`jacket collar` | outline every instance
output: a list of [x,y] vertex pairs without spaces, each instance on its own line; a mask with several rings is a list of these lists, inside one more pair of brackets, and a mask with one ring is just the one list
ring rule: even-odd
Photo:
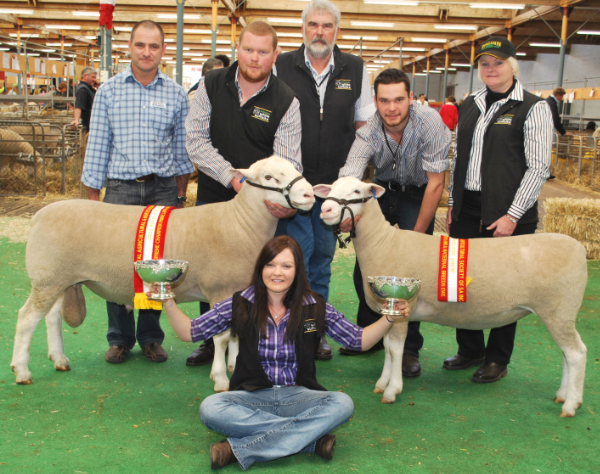
[[[524,97],[524,91],[522,86],[519,81],[515,79],[515,86],[513,90],[510,95],[506,98],[497,102],[504,104],[511,100],[518,101],[523,101]],[[478,91],[473,94],[474,100],[482,111],[486,111],[486,104],[487,88],[485,87]]]

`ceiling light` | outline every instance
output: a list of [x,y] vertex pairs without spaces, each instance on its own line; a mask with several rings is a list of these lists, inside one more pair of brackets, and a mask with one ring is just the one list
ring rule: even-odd
[[[168,47],[165,49],[170,50],[177,50],[177,47]],[[190,48],[187,48],[185,47],[181,50],[190,50]]]
[[40,54],[38,53],[27,53],[27,56],[40,56]]
[[516,55],[519,56],[526,56],[526,53],[522,52],[517,52]]
[[478,8],[499,9],[503,9],[520,10],[525,8],[525,4],[510,4],[494,3],[488,4],[490,3],[471,3],[470,6],[472,8]]
[[[37,38],[41,35],[37,34],[31,34],[21,32],[21,37],[22,39],[25,35],[28,38]],[[17,34],[15,33],[10,33],[9,36],[12,37],[17,37]]]
[[167,60],[171,60],[175,59],[173,57],[169,57],[165,56],[161,58],[163,61],[165,60],[169,61]]
[[75,16],[84,16],[99,17],[100,15],[100,13],[99,12],[89,11],[76,11],[71,13]]
[[[443,67],[437,67],[436,70],[444,71],[446,69]],[[449,67],[448,70],[451,71],[456,71],[456,68]]]
[[131,32],[133,28],[134,27],[132,27],[114,26],[114,29],[118,31],[122,31]]
[[75,25],[45,25],[45,27],[49,29],[66,30],[78,30],[82,27]]
[[535,47],[554,47],[559,48],[562,46],[558,43],[529,43],[530,46]]
[[9,9],[3,8],[5,9],[0,9],[0,13],[5,14],[25,15],[29,15],[34,13],[34,11],[33,10],[19,9]]
[[11,49],[9,48],[0,48],[0,51],[8,51]]
[[231,52],[231,48],[216,48],[216,51],[219,52]]
[[441,74],[441,71],[434,70],[430,70],[430,74]]
[[83,38],[88,39],[96,39],[99,37],[97,36],[86,36]]
[[302,43],[284,42],[279,42],[278,44],[282,46],[295,47],[299,47],[303,44]]
[[[304,36],[300,33],[285,33],[277,32],[277,36],[280,37],[296,37],[301,38]],[[303,1],[305,0],[301,0]]]
[[[417,52],[421,52],[425,51],[425,48],[406,47],[404,47],[403,46],[402,51]],[[401,49],[399,48],[394,48],[399,51]]]
[[600,31],[598,30],[579,30],[577,33],[577,34],[582,35],[600,35]]
[[385,5],[408,6],[418,6],[419,2],[418,1],[414,1],[392,0],[364,0],[365,5],[366,4],[381,4]]
[[471,67],[471,64],[467,63],[451,63],[451,66],[458,67]]
[[445,39],[435,38],[417,37],[413,37],[411,38],[412,42],[420,42],[439,43],[445,43],[448,41]]
[[43,49],[40,51],[48,53],[50,52],[54,52],[57,50],[55,49]]
[[416,73],[413,75],[418,76],[425,76],[428,74],[424,73]]
[[388,27],[390,28],[394,26],[394,23],[377,22],[363,21],[351,21],[351,25],[354,26],[361,26],[382,27]]
[[448,24],[435,24],[434,27],[435,29],[450,30],[472,30],[476,31],[479,27],[475,25],[470,25]]
[[167,64],[177,64],[177,62],[175,61],[166,61]]
[[277,23],[287,23],[302,24],[302,19],[290,18],[267,18],[268,22],[272,23],[276,22]]
[[165,38],[164,41],[166,43],[171,43],[175,42],[175,39],[169,39]]
[[362,38],[364,40],[371,40],[373,41],[378,40],[378,36],[369,36],[349,35],[343,35],[342,37],[343,39],[358,40]]
[[198,57],[203,56],[205,55],[203,53],[199,53],[192,52],[188,53],[183,53],[183,55],[188,56],[194,56]]
[[[47,46],[56,46],[60,47],[61,45],[61,43],[46,43]],[[68,47],[72,46],[72,43],[64,43],[65,48],[66,47]]]
[[[176,14],[158,14],[157,17],[163,19],[177,19],[178,15]],[[200,19],[200,15],[184,15],[185,20],[192,19]]]
[[209,29],[184,29],[183,32],[189,34],[212,34],[212,31]]
[[[216,42],[218,44],[230,44],[230,40],[221,40],[217,39]],[[212,42],[212,40],[207,40],[201,40],[201,43],[207,44],[211,44]]]

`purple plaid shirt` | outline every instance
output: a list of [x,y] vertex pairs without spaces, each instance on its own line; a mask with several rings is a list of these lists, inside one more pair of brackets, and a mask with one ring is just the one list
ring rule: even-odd
[[[295,344],[284,341],[285,332],[289,318],[289,309],[278,326],[268,317],[267,322],[267,338],[259,338],[259,357],[263,368],[270,381],[275,385],[295,385],[298,366],[295,351]],[[230,329],[232,314],[232,297],[214,305],[210,311],[191,321],[191,335],[193,343],[207,339]],[[353,324],[346,319],[344,315],[336,311],[330,304],[326,304],[325,327],[326,334],[343,346],[353,350],[361,350],[362,333],[363,329]],[[254,287],[250,286],[240,294],[247,300],[254,304]],[[305,298],[304,304],[315,304],[316,302],[313,297]]]

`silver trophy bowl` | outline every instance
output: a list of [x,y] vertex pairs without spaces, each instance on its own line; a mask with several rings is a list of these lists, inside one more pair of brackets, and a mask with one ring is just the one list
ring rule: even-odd
[[394,305],[398,299],[408,301],[417,296],[420,289],[421,281],[413,278],[403,278],[388,276],[382,276],[370,277],[370,275],[367,279],[371,290],[375,296],[386,300],[388,304],[388,308],[383,308],[380,312],[385,315],[402,315],[401,311],[394,310]]
[[189,266],[188,262],[180,260],[168,260],[162,259],[160,260],[142,260],[134,263],[135,270],[143,281],[150,284],[154,283],[158,285],[158,292],[150,294],[149,299],[161,301],[171,299],[175,297],[173,293],[167,290],[166,286],[175,284],[183,277]]

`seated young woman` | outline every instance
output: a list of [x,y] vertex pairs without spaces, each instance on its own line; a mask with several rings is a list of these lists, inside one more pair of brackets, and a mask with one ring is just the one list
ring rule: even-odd
[[[191,321],[172,300],[164,301],[164,309],[175,332],[182,341],[197,342],[231,329],[232,334],[239,336],[240,350],[228,392],[211,395],[202,402],[200,409],[201,420],[210,429],[224,434],[228,438],[212,445],[210,451],[211,469],[217,469],[237,461],[244,470],[256,462],[263,462],[302,452],[313,452],[326,459],[332,459],[336,440],[331,431],[347,422],[353,414],[353,401],[344,393],[327,391],[316,379],[315,355],[322,333],[326,334],[344,346],[356,350],[368,350],[384,336],[393,321],[384,317],[364,329],[353,324],[309,288],[301,249],[294,239],[286,236],[272,238],[262,249],[255,266],[250,287],[215,305],[212,310]],[[408,304],[400,303],[395,308],[404,312],[400,318],[408,316]]]

